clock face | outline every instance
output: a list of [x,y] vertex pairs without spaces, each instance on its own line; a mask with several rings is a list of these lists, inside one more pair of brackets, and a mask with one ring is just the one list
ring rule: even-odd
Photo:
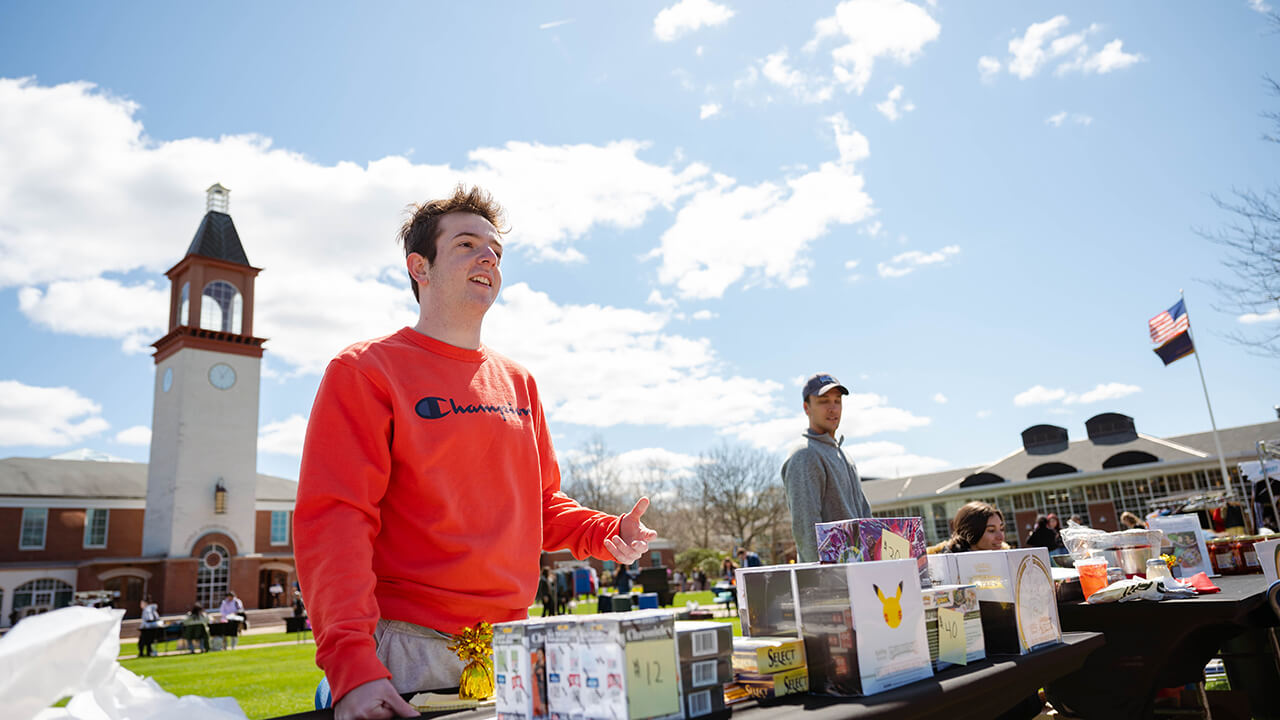
[[162,378],[162,391],[167,392],[172,388],[174,373],[172,367],[166,368]]
[[232,367],[224,363],[217,363],[212,366],[209,371],[209,381],[214,387],[222,390],[226,390],[232,387],[236,381],[236,373]]

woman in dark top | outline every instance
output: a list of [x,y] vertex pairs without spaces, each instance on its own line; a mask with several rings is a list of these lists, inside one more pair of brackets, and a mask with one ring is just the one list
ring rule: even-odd
[[947,553],[980,550],[990,550],[1009,549],[1004,540],[1004,518],[999,509],[985,502],[973,501],[961,507],[952,521],[953,534],[949,539],[930,549],[930,551]]
[[1036,521],[1036,527],[1026,539],[1026,547],[1042,547],[1051,551],[1055,549],[1060,541],[1057,532],[1049,526],[1049,518],[1045,515],[1038,515]]

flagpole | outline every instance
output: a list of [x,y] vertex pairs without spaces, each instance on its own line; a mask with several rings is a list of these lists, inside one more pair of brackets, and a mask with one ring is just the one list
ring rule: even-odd
[[1200,349],[1195,343],[1191,328],[1190,314],[1184,298],[1182,289],[1180,289],[1180,299],[1183,304],[1184,312],[1187,316],[1188,328],[1188,336],[1191,341],[1202,386],[1211,423],[1212,432],[1224,484],[1228,496],[1234,494],[1224,457],[1213,413],[1200,359]]

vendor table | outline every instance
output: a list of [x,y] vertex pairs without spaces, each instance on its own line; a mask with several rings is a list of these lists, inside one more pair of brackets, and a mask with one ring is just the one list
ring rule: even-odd
[[[834,698],[812,695],[789,696],[763,704],[749,701],[732,706],[732,717],[753,720],[770,720],[781,717],[821,720],[840,718],[879,718],[897,720],[908,717],[953,720],[967,718],[988,720],[1039,689],[1049,680],[1074,671],[1082,666],[1088,656],[1103,646],[1103,638],[1099,633],[1064,633],[1064,643],[1021,656],[1000,656],[946,669],[933,677],[866,698]],[[494,710],[447,713],[424,713],[420,717],[432,718],[448,715],[451,720],[478,720],[495,717]],[[332,720],[332,710],[319,710],[287,716],[277,720]]]
[[1201,682],[1205,664],[1216,655],[1223,644],[1242,633],[1277,626],[1277,617],[1265,599],[1267,585],[1262,575],[1220,577],[1213,580],[1222,592],[1183,599],[1157,602],[1137,601],[1091,605],[1082,602],[1059,605],[1062,630],[1102,632],[1106,638],[1106,647],[1091,656],[1081,669],[1051,682],[1046,691],[1055,707],[1085,718],[1144,718],[1152,716],[1152,703],[1156,690]]

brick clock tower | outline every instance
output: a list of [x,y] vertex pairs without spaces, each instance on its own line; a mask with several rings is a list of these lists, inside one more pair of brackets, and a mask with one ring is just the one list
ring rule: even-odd
[[260,369],[264,339],[253,335],[254,281],[261,269],[250,266],[229,212],[229,191],[218,183],[207,189],[207,211],[183,259],[165,273],[171,282],[168,332],[155,343],[156,378],[142,550],[145,556],[166,558],[162,583],[163,611],[178,611],[192,599],[216,607],[227,587],[242,594],[256,584],[256,563],[242,562],[237,570],[235,557],[255,554],[255,508]]

